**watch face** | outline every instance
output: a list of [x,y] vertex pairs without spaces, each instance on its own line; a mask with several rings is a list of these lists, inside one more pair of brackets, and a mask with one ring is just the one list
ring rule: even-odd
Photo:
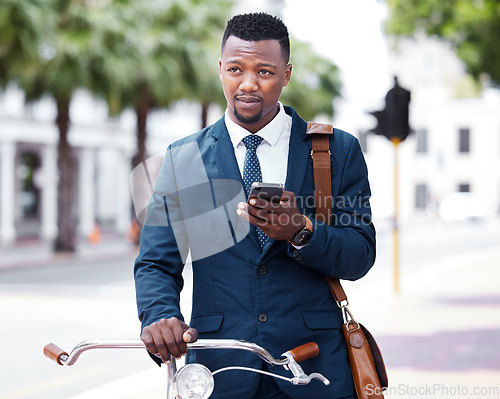
[[311,237],[312,233],[308,230],[303,230],[299,232],[295,238],[294,241],[296,244],[297,245],[304,245],[308,243]]

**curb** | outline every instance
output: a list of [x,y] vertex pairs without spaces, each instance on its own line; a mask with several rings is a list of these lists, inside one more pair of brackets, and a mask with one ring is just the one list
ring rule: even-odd
[[47,245],[40,244],[32,246],[17,246],[8,250],[4,253],[0,252],[0,272],[24,269],[22,270],[66,264],[79,264],[95,260],[102,261],[132,257],[138,255],[138,247],[124,240],[122,241],[105,242],[95,246],[90,246],[86,244],[79,245],[77,251],[73,253],[55,253],[51,251]]

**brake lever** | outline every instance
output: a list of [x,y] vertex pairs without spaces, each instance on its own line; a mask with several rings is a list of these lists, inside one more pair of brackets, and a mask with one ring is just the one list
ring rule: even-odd
[[309,383],[313,379],[317,379],[325,385],[329,385],[330,381],[320,373],[313,373],[309,375],[305,374],[301,367],[295,360],[292,354],[286,351],[282,356],[288,357],[288,364],[283,366],[287,369],[292,372],[294,377],[290,379],[290,382],[295,385],[305,385]]
[[325,385],[329,385],[330,381],[320,373],[312,373],[308,376],[304,374],[304,376],[299,383],[296,384],[292,381],[295,379],[293,377],[291,382],[295,384],[295,385],[299,385],[308,384],[311,380],[316,379],[320,381]]

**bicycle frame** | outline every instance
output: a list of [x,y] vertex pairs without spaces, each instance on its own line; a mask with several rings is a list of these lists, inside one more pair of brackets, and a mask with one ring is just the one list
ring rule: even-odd
[[[261,370],[237,366],[228,367],[214,371],[209,370],[202,366],[211,376],[206,378],[212,379],[211,389],[213,389],[213,375],[230,370],[241,370],[269,375],[289,382],[295,385],[306,385],[313,379],[317,379],[326,385],[330,383],[323,375],[316,373],[306,375],[298,363],[309,358],[316,356],[319,352],[318,346],[312,342],[298,347],[283,353],[282,357],[278,359],[274,358],[267,350],[254,343],[246,341],[226,339],[200,339],[195,342],[187,344],[188,348],[197,350],[206,349],[238,349],[252,352],[271,365],[282,366],[291,372],[293,376],[289,378]],[[114,349],[118,348],[127,349],[135,348],[145,349],[144,343],[140,340],[105,340],[96,339],[85,341],[75,346],[69,354],[53,344],[45,345],[44,352],[47,357],[64,366],[72,366],[83,352],[94,349]],[[178,396],[176,383],[183,369],[192,365],[187,365],[177,371],[176,360],[172,356],[167,366],[167,399],[183,398]]]

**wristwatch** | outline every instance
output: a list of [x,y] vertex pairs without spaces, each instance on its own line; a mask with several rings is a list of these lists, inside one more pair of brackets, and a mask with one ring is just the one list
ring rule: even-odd
[[313,232],[313,226],[312,222],[307,216],[303,215],[305,222],[305,226],[295,233],[295,234],[291,240],[289,240],[290,243],[296,246],[303,246],[307,244],[310,240],[312,236]]

